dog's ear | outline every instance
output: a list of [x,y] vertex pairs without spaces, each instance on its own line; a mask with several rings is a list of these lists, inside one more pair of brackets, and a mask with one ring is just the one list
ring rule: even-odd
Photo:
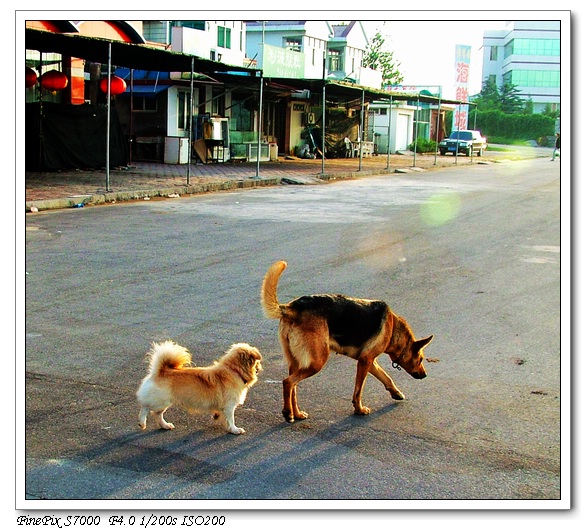
[[429,337],[415,341],[413,345],[413,351],[418,351],[427,345],[432,341],[434,335],[430,335]]
[[248,347],[240,346],[239,351],[239,356],[241,360],[242,364],[250,368],[258,361],[261,360],[261,356],[257,349],[249,346]]

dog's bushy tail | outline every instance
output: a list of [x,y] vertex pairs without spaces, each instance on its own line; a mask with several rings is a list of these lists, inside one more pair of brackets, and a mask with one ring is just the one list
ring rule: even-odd
[[286,261],[277,261],[269,268],[262,282],[261,295],[261,304],[266,317],[272,319],[280,319],[283,315],[282,307],[279,303],[277,295],[277,287],[280,276],[287,266]]
[[150,350],[145,357],[149,365],[149,375],[156,375],[165,369],[177,369],[187,365],[191,364],[191,355],[186,348],[177,344],[170,340],[159,343],[153,343]]

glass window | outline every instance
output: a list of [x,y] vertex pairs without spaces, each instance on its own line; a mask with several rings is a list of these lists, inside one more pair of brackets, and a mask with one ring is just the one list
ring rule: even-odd
[[132,107],[133,112],[153,112],[157,111],[157,97],[147,97],[135,95],[133,96]]
[[206,22],[204,21],[172,21],[171,24],[172,26],[185,27],[200,30],[205,31],[206,27]]
[[560,56],[560,39],[528,39],[520,38],[511,40],[505,47],[505,58],[513,54],[520,55],[549,56]]
[[342,70],[341,59],[341,55],[339,51],[340,50],[329,50],[328,52],[329,64],[329,70],[331,71],[335,71]]
[[302,42],[301,38],[295,37],[285,37],[284,40],[284,47],[289,50],[292,51],[301,52],[302,46]]
[[503,77],[504,82],[510,83],[516,86],[531,87],[537,87],[560,88],[560,70],[515,70],[506,73]]
[[490,60],[492,61],[496,61],[498,58],[498,46],[491,46],[490,49]]
[[217,31],[217,46],[225,48],[231,48],[231,29],[223,26],[218,26]]
[[178,96],[177,122],[178,129],[184,129],[185,127],[186,107],[185,109],[186,103],[186,93],[179,91]]

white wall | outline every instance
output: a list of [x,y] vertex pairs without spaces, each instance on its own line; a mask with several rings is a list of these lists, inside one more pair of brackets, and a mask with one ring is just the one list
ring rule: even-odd
[[[408,145],[413,141],[413,126],[414,108],[406,105],[397,107],[393,107],[391,111],[390,151],[393,154],[401,150],[406,150]],[[388,129],[389,127],[389,115],[374,114],[374,133],[380,134],[378,142],[379,154],[383,154],[387,152],[387,147],[389,139]]]
[[[239,21],[208,21],[206,24],[206,31],[183,27],[172,27],[171,46],[173,51],[192,54],[205,59],[210,59],[210,53],[213,49],[216,53],[216,60],[223,63],[238,66],[244,66],[246,43],[246,37],[244,29],[246,23]],[[218,26],[223,26],[231,29],[231,48],[223,48],[217,46],[217,30]],[[240,48],[242,42],[242,50]],[[221,58],[217,57],[221,54]]]

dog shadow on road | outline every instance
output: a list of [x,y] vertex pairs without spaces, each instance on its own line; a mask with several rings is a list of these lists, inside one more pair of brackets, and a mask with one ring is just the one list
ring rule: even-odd
[[[129,432],[101,443],[77,455],[76,459],[113,469],[124,470],[144,476],[167,476],[169,488],[174,481],[187,481],[203,491],[209,490],[233,498],[266,499],[286,498],[294,484],[311,475],[328,474],[372,444],[371,436],[372,424],[393,411],[397,404],[389,403],[366,416],[346,415],[333,422],[323,417],[290,424],[281,421],[263,430],[259,428],[261,424],[250,425],[246,436],[235,437],[215,428],[210,429],[208,425],[181,432],[156,429],[143,432]],[[162,492],[145,479],[145,487],[140,488],[142,498],[159,498]],[[101,497],[116,498],[116,481],[109,481],[101,487],[109,489],[102,492]],[[238,498],[222,485],[248,483],[255,483],[253,488],[238,488]]]

